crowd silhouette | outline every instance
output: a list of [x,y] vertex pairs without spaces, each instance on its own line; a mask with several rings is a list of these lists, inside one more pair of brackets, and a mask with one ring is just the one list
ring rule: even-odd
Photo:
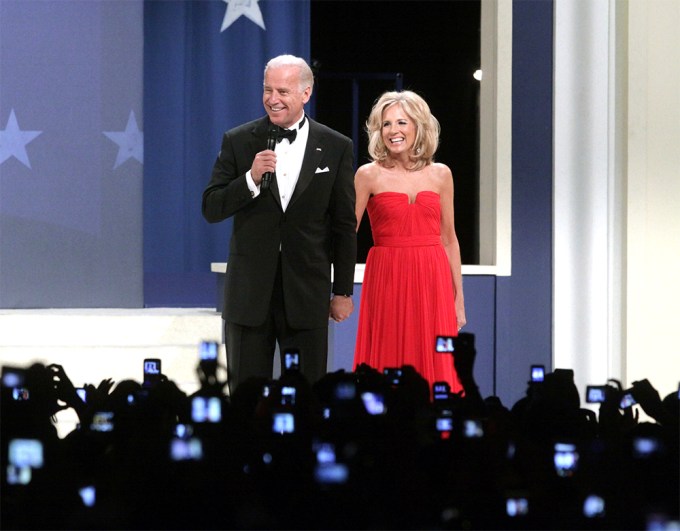
[[[109,378],[78,392],[61,365],[34,364],[24,368],[3,366],[1,406],[2,482],[0,528],[5,529],[637,529],[675,529],[679,528],[678,393],[662,397],[646,379],[624,391],[615,379],[593,390],[588,400],[602,400],[597,414],[583,407],[571,370],[557,369],[528,384],[525,396],[508,409],[497,396],[482,398],[474,379],[474,336],[462,333],[456,341],[453,361],[465,392],[452,395],[443,383],[431,386],[408,365],[381,373],[363,364],[353,372],[331,372],[316,382],[307,382],[292,362],[277,380],[249,379],[228,397],[212,357],[197,362],[198,391],[189,396],[164,375],[154,380],[113,382]],[[80,424],[63,438],[58,437],[53,418],[62,408],[74,408]],[[629,393],[651,420],[641,422],[625,399]]]

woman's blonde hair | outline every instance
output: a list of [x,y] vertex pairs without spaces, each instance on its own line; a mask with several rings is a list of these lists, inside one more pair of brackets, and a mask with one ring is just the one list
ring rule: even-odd
[[428,105],[422,97],[411,91],[392,91],[382,94],[373,107],[366,123],[366,128],[368,135],[368,152],[373,162],[386,163],[389,152],[382,138],[383,115],[386,109],[395,104],[399,104],[405,113],[414,121],[416,128],[416,136],[412,151],[409,156],[415,170],[420,169],[433,162],[435,153],[439,144],[440,125],[437,119],[432,114]]

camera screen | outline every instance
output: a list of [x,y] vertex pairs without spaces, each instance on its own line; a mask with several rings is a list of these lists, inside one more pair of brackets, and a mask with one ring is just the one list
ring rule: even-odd
[[193,426],[189,424],[178,423],[175,427],[174,432],[174,436],[178,438],[185,439],[190,438],[193,434]]
[[512,497],[506,499],[506,514],[511,517],[515,517],[527,515],[529,510],[529,506],[528,499],[523,497]]
[[660,443],[659,439],[652,437],[636,437],[633,441],[633,455],[638,458],[645,458],[652,455],[658,451],[660,447]]
[[25,380],[25,372],[23,369],[8,367],[2,367],[2,386],[8,388],[16,388],[23,387]]
[[364,392],[361,396],[364,406],[368,414],[373,415],[381,415],[385,413],[386,409],[384,403],[384,398],[381,394],[372,392]]
[[597,495],[593,495],[591,494],[585,498],[583,506],[583,515],[588,518],[592,518],[602,516],[605,514],[605,502],[603,498]]
[[554,467],[559,477],[571,477],[577,469],[579,455],[576,450],[575,445],[566,443],[556,443],[554,447]]
[[283,386],[281,389],[281,405],[295,405],[296,395],[296,391],[295,387],[289,386]]
[[482,421],[478,419],[467,419],[464,423],[464,436],[467,438],[478,438],[483,437],[484,433]]
[[288,350],[284,352],[284,366],[286,370],[299,370],[299,352],[296,350]]
[[83,505],[87,507],[94,507],[96,500],[96,489],[93,485],[90,485],[82,487],[78,490],[78,494],[80,495]]
[[217,342],[211,341],[203,341],[200,346],[200,350],[199,354],[200,356],[200,360],[207,361],[217,360],[218,354],[218,346]]
[[20,467],[10,464],[6,467],[6,480],[8,485],[26,485],[30,483],[32,478],[32,471],[31,467],[26,466]]
[[454,342],[454,336],[437,336],[436,338],[435,351],[439,353],[451,353],[455,351]]
[[443,432],[445,431],[449,432],[453,430],[453,419],[450,417],[440,417],[442,416],[436,418],[436,427],[437,431]]
[[316,442],[314,447],[317,463],[322,464],[336,463],[335,444],[328,442]]
[[278,412],[273,414],[272,432],[280,434],[289,434],[294,433],[295,429],[295,421],[293,413],[282,412]]
[[326,463],[322,464],[320,463],[316,465],[314,473],[316,483],[327,485],[336,484],[343,484],[347,482],[349,475],[349,471],[347,465],[340,463]]
[[85,403],[86,403],[87,394],[85,388],[76,388],[76,392],[79,398]]
[[27,467],[34,468],[41,468],[43,465],[43,445],[41,441],[36,439],[13,439],[9,441],[8,456],[8,460],[9,464],[19,468]]
[[624,409],[628,408],[637,403],[632,394],[630,391],[626,391],[623,395],[620,402],[620,408]]
[[601,403],[605,401],[605,390],[603,386],[587,386],[586,395],[586,401],[589,403]]
[[94,413],[90,426],[90,430],[97,432],[104,433],[113,431],[114,427],[114,413],[109,411],[103,411]]
[[221,401],[219,397],[213,397],[195,396],[192,400],[192,421],[199,423],[217,423],[221,421],[222,417]]
[[336,399],[342,401],[349,400],[353,400],[356,396],[356,384],[351,381],[341,381],[335,386],[335,390],[334,394]]
[[531,381],[536,382],[540,382],[544,381],[545,370],[543,365],[531,365]]
[[150,386],[155,384],[159,382],[161,378],[161,359],[145,359],[143,364],[144,382],[145,386]]
[[203,450],[201,441],[196,438],[190,438],[186,439],[178,438],[172,438],[170,445],[170,458],[174,461],[198,461],[202,459],[203,455]]
[[12,396],[14,400],[19,401],[24,401],[29,399],[30,395],[29,390],[25,388],[14,388],[12,391]]

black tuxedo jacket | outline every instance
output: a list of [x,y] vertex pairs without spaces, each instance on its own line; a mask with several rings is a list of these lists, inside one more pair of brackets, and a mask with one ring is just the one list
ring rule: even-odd
[[[251,168],[255,155],[266,148],[269,119],[264,117],[224,133],[220,152],[213,168],[211,179],[203,194],[202,211],[206,220],[212,224],[233,216],[233,227],[227,268],[223,317],[226,321],[246,326],[258,326],[264,322],[269,307],[280,251],[286,316],[291,327],[304,329],[325,327],[328,323],[330,293],[352,294],[356,254],[355,190],[353,180],[353,147],[350,139],[308,118],[310,130],[299,179],[286,211],[282,210],[278,188],[274,179],[270,191],[253,198],[247,185],[245,175]],[[331,263],[335,272],[331,287]]]

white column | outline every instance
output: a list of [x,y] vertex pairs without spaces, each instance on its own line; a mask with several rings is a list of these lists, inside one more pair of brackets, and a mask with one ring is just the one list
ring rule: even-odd
[[583,399],[585,384],[604,384],[609,377],[620,378],[621,369],[621,306],[620,285],[622,262],[621,240],[622,192],[616,131],[618,117],[616,104],[617,74],[615,36],[616,1],[555,0],[554,103],[554,253],[553,310],[554,322],[553,341],[554,367],[574,368],[577,385]]

